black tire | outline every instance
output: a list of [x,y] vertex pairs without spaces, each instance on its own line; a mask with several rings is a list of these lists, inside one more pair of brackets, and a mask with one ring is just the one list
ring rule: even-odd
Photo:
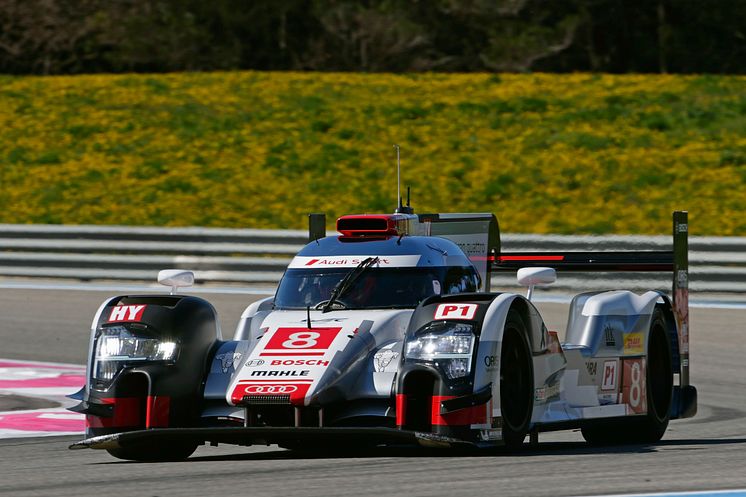
[[500,404],[502,412],[502,435],[505,446],[510,449],[515,449],[521,446],[528,431],[533,409],[533,371],[532,356],[527,336],[527,328],[518,312],[511,310],[508,314],[503,335],[500,368]]
[[118,459],[143,462],[157,462],[180,461],[184,460],[191,456],[199,445],[195,443],[186,443],[184,444],[171,444],[164,446],[155,446],[131,448],[107,449],[107,452]]
[[594,445],[648,444],[657,442],[662,438],[668,426],[673,392],[673,378],[672,357],[665,316],[660,308],[656,308],[653,314],[648,339],[648,349],[646,375],[647,415],[633,418],[617,420],[584,427],[581,430],[584,439]]

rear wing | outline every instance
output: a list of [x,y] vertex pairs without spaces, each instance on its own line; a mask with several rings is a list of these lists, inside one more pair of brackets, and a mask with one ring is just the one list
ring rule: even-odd
[[673,214],[673,247],[671,251],[575,252],[498,252],[491,262],[490,270],[494,272],[501,271],[514,271],[522,267],[551,267],[558,271],[607,272],[672,272],[672,288],[673,310],[679,332],[679,349],[681,361],[680,381],[681,387],[689,385],[689,323],[688,300],[688,212],[676,210]]

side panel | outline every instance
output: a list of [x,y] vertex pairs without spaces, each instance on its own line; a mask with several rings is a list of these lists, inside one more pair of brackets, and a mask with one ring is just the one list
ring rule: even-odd
[[567,362],[557,397],[553,400],[548,398],[544,405],[535,406],[534,421],[546,429],[551,429],[551,425],[557,423],[645,414],[647,410],[645,403],[645,382],[647,343],[652,314],[661,295],[656,292],[649,292],[639,295],[626,291],[613,291],[577,295],[571,305],[567,334],[567,343],[563,344],[562,352]]
[[586,348],[590,355],[604,357],[630,355],[641,355],[646,353],[646,340],[652,314],[657,301],[662,297],[659,293],[650,291],[640,295],[627,291],[611,291],[578,295],[572,301],[565,343]]
[[236,328],[234,335],[233,340],[247,340],[256,335],[263,319],[268,315],[272,308],[274,297],[268,297],[252,303],[245,309]]

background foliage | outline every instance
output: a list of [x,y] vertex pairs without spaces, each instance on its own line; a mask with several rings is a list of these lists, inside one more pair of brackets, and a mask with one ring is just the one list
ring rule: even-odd
[[740,0],[235,0],[0,0],[0,72],[19,74],[58,74],[111,72],[149,72],[238,69],[391,72],[442,71],[450,72],[491,71],[718,73],[744,73],[746,69],[746,2]]
[[416,211],[494,211],[506,232],[669,233],[672,209],[689,209],[696,234],[746,235],[746,167],[746,76],[483,74],[410,74],[276,73],[251,71],[154,75],[103,75],[0,78],[0,223],[69,223],[304,228],[308,211],[325,212],[332,218],[350,212],[391,212],[395,206],[396,179],[393,143],[402,146],[403,183],[412,186]]

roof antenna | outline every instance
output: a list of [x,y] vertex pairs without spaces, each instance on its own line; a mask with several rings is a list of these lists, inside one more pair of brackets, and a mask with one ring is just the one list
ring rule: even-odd
[[403,204],[400,187],[401,187],[400,170],[401,170],[400,163],[400,149],[399,145],[395,144],[392,146],[395,148],[397,157],[397,208],[395,209],[395,213],[409,214],[413,214],[413,210],[410,205],[410,190],[408,186],[407,190],[407,203],[406,208]]
[[402,205],[402,201],[400,189],[400,149],[399,145],[395,144],[393,146],[396,151],[397,165],[397,207],[396,212]]

